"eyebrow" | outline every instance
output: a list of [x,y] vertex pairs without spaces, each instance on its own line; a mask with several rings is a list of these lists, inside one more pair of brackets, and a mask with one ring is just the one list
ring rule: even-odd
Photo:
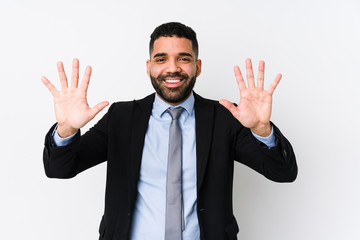
[[[181,52],[177,55],[182,56],[186,56],[194,58],[193,57],[190,53],[185,52]],[[158,53],[154,55],[153,58],[166,56],[169,54],[165,53]]]
[[153,58],[165,56],[168,54],[165,53],[158,53],[154,55]]
[[182,52],[178,54],[181,56],[188,56],[193,58],[193,56],[189,53],[186,52]]

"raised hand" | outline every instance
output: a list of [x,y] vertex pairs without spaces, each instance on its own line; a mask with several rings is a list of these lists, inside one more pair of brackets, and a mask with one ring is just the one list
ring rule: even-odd
[[54,98],[54,106],[56,118],[58,125],[57,132],[59,136],[64,138],[72,135],[73,134],[91,120],[104,108],[110,103],[105,101],[99,103],[92,108],[88,106],[87,97],[87,91],[92,70],[90,66],[87,66],[85,72],[83,79],[79,87],[78,88],[79,72],[79,60],[74,58],[72,66],[71,84],[69,88],[68,81],[61,61],[57,65],[61,86],[61,91],[57,90],[51,82],[44,76],[41,79],[44,84],[50,91]]
[[220,100],[220,103],[231,112],[234,117],[244,126],[251,129],[256,134],[265,137],[271,135],[271,129],[270,120],[272,104],[272,95],[278,84],[282,76],[281,73],[277,75],[271,84],[268,90],[264,90],[264,73],[265,65],[264,61],[260,61],[257,78],[257,85],[255,86],[254,77],[251,60],[246,58],[246,74],[248,86],[247,88],[239,67],[235,65],[234,72],[240,92],[240,101],[237,107],[227,100]]

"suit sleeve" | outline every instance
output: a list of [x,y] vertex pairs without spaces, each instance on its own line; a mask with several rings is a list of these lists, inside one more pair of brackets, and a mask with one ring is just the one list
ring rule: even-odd
[[269,150],[268,148],[254,137],[249,129],[241,127],[237,135],[236,148],[236,160],[246,165],[265,176],[268,179],[278,182],[291,182],[295,180],[297,176],[298,170],[295,155],[292,147],[289,141],[287,140],[276,126],[272,123],[277,145]]
[[68,145],[59,147],[55,146],[52,136],[52,133],[57,124],[53,125],[46,135],[43,153],[43,161],[46,175],[50,178],[71,178],[75,176],[79,173],[85,170],[103,162],[107,160],[108,123],[114,104],[113,104],[99,122],[81,137],[81,131],[78,131],[72,140]]

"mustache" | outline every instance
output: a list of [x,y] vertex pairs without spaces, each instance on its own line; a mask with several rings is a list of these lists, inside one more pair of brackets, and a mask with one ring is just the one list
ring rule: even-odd
[[160,80],[164,81],[167,78],[177,78],[188,79],[189,76],[185,73],[181,74],[182,73],[169,73],[165,75],[159,75],[157,79]]

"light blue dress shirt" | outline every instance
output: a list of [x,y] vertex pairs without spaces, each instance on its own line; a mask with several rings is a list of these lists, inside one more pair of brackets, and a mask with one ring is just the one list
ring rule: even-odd
[[[165,111],[173,107],[156,96],[149,121],[149,125],[146,133],[138,185],[138,196],[135,208],[132,225],[131,236],[131,240],[141,240],[145,239],[154,240],[159,240],[164,239],[165,227],[166,187],[167,166],[169,138],[169,129],[172,120],[170,114]],[[196,204],[197,197],[196,182],[196,146],[195,125],[194,96],[192,95],[177,107],[181,106],[185,109],[181,114],[178,120],[182,134],[182,168],[183,190],[183,204],[184,210],[185,228],[183,232],[183,239],[200,239],[200,233],[198,224]]]
[[[130,240],[159,240],[164,239],[165,227],[166,185],[168,151],[169,137],[169,130],[171,122],[171,117],[165,110],[175,107],[165,102],[156,95],[145,138],[138,185],[138,195],[133,216]],[[200,233],[197,216],[196,163],[196,147],[194,97],[192,93],[190,97],[176,107],[182,106],[185,109],[179,118],[179,123],[182,133],[182,137],[183,141],[182,146],[183,201],[185,224],[185,228],[183,232],[183,240],[193,240],[200,239]],[[275,137],[273,131],[269,137],[263,137],[253,134],[257,139],[265,144],[270,148],[275,146]],[[67,138],[60,138],[55,130],[53,134],[55,144],[58,146],[63,146],[69,143],[74,135]]]

